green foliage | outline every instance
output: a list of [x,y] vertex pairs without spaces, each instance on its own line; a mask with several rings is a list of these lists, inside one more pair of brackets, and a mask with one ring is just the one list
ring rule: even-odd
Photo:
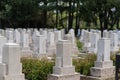
[[87,54],[84,59],[73,60],[73,65],[74,63],[76,72],[79,72],[80,74],[89,75],[90,73],[90,69],[93,65],[94,67],[94,62],[96,59],[96,55],[94,54]]
[[76,43],[79,50],[82,50],[83,44],[84,43],[80,42],[77,38]]
[[53,73],[52,72],[52,67],[53,69],[54,62],[49,61],[46,59],[39,60],[37,59],[28,59],[22,58],[21,63],[22,61],[23,67],[23,72],[25,75],[26,79],[31,80],[47,80],[48,73],[49,74]]
[[[26,79],[31,80],[47,80],[47,76],[52,73],[53,70],[52,69],[54,65],[54,61],[53,63],[54,59],[53,61],[49,61],[45,59],[40,60],[36,59],[30,59],[22,58],[21,61],[23,65],[23,72],[25,75]],[[75,71],[81,74],[86,75],[90,75],[90,68],[94,66],[94,62],[96,61],[96,55],[94,54],[86,54],[84,57],[83,59],[83,57],[78,59],[74,59],[73,62],[74,67],[75,65]],[[115,59],[116,54],[118,54],[118,52],[116,52],[116,53],[111,55],[111,60],[113,60],[115,66],[115,62],[116,58]]]
[[120,53],[120,51],[116,51],[118,52],[111,53],[110,59],[113,61],[113,65],[115,66],[116,59],[116,55]]

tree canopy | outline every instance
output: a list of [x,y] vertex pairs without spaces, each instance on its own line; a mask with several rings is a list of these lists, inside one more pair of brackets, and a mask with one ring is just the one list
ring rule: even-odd
[[113,29],[113,28],[115,25],[117,29],[119,29],[119,25],[120,9],[120,0],[0,0],[0,27],[3,28],[10,27],[15,28],[19,27],[24,28],[32,27],[41,28],[51,28],[49,27],[56,28],[60,27],[62,28],[66,28],[67,31],[72,28],[75,28],[77,34],[77,29],[78,29],[82,26],[81,23],[81,22],[85,22],[86,24],[86,28],[90,29],[91,24],[96,25],[98,25],[99,23],[101,31],[105,30],[106,29]]

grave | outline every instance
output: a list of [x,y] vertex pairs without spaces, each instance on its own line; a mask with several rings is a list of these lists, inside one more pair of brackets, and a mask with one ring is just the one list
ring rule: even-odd
[[35,51],[33,55],[35,58],[41,58],[46,57],[46,43],[45,36],[43,35],[37,35],[36,37],[36,41],[34,45],[35,45],[34,50]]
[[29,41],[29,35],[27,31],[25,30],[27,29],[24,29],[21,34],[21,36],[22,44],[21,42],[22,46],[21,45],[22,52],[21,57],[32,57],[32,53],[34,53],[30,50]]
[[47,55],[51,55],[55,54],[56,47],[55,38],[54,32],[49,32],[48,35],[48,42],[47,51]]
[[48,80],[80,80],[80,74],[79,74],[75,72],[75,68],[72,64],[72,53],[71,48],[72,50],[72,45],[70,41],[66,40],[60,40],[59,42],[58,40],[57,47],[57,52],[56,56],[55,65],[53,68],[53,74],[52,74],[48,76]]
[[7,39],[3,36],[0,35],[0,63],[2,63],[2,55],[3,49],[2,49],[4,45],[7,41]]
[[20,62],[20,56],[21,52],[20,47],[18,44],[14,43],[5,43],[4,47],[3,48],[3,52],[2,63],[0,63],[0,80],[25,80],[25,77],[23,73],[22,75],[22,64]]
[[103,38],[99,40],[98,43],[98,47],[97,60],[96,59],[94,67],[91,67],[90,72],[91,76],[81,76],[81,79],[86,80],[114,80],[115,70],[115,66],[114,68],[113,63],[110,59],[110,40],[107,38]]
[[118,35],[115,33],[111,33],[110,39],[111,41],[110,40],[111,44],[111,52],[119,51],[118,42]]

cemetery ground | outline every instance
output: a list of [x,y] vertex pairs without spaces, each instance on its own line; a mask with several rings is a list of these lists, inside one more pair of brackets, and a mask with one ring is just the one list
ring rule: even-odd
[[[120,31],[118,30],[109,31],[105,30],[103,33],[103,38],[99,37],[101,36],[101,32],[98,30],[91,29],[91,33],[90,31],[84,29],[80,30],[79,28],[78,33],[78,38],[75,38],[74,29],[70,29],[69,33],[65,34],[65,29],[58,30],[56,29],[32,29],[34,28],[28,29],[20,29],[22,28],[16,29],[9,28],[5,30],[1,29],[0,32],[0,45],[1,43],[0,50],[0,75],[0,80],[26,80],[24,79],[31,80],[115,80],[115,55],[119,53],[120,39],[120,35],[119,37]],[[20,60],[20,58],[22,63],[21,65]]]
[[[47,80],[48,76],[49,75],[53,73],[53,66],[55,66],[55,55],[51,56],[53,58],[51,59],[50,60],[46,58],[38,59],[29,57],[23,58],[21,58],[21,61],[23,65],[23,70],[21,71],[25,74],[25,78],[28,80]],[[80,75],[90,76],[90,68],[94,66],[94,62],[96,61],[96,54],[92,53],[91,54],[87,53],[83,54],[84,53],[80,53],[76,55],[78,56],[77,58],[73,56],[73,64],[75,67],[75,71],[79,73],[80,73]],[[113,62],[114,67],[115,66],[116,54],[119,54],[120,52],[120,51],[116,51],[118,52],[111,52],[111,57],[110,57]],[[77,38],[76,43],[78,48],[81,52],[83,46],[83,42],[82,44]]]

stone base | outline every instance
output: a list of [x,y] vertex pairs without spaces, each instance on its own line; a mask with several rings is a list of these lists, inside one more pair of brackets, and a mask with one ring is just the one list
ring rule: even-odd
[[103,68],[106,67],[112,67],[113,65],[113,61],[105,61],[97,62],[96,60],[95,65],[95,67]]
[[56,53],[56,48],[51,48],[53,47],[47,49],[47,55],[50,56]]
[[76,45],[74,45],[73,48],[73,53],[75,54],[79,54],[79,51]]
[[75,74],[65,75],[57,75],[53,74],[49,75],[47,80],[80,80],[80,74],[78,73],[73,73]]
[[100,68],[98,67],[92,67],[90,71],[91,72],[91,76],[98,77],[108,77],[116,75],[115,74],[115,67],[113,66],[111,67]]
[[112,52],[114,52],[119,51],[119,47],[114,48],[116,47],[112,48],[111,51]]
[[37,59],[47,58],[47,55],[45,54],[33,54],[33,58],[39,58]]
[[58,67],[54,66],[53,69],[53,74],[57,74],[58,75],[63,74],[64,75],[68,75],[72,73],[75,73],[75,67],[74,66],[68,67]]
[[89,76],[81,75],[80,78],[80,80],[115,80],[115,77],[114,76],[104,77],[105,78],[97,77]]
[[22,50],[21,58],[22,57],[33,57],[33,51],[29,50]]
[[2,57],[0,57],[0,63],[2,63]]
[[25,78],[24,74],[19,74],[21,75],[5,75],[3,78],[3,80],[25,80]]
[[0,63],[0,80],[3,80],[3,77],[6,73],[6,68],[7,70],[6,65],[7,64]]

